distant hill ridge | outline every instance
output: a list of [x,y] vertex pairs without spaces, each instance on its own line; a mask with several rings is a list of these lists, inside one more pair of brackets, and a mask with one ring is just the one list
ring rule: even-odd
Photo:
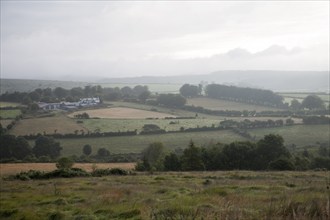
[[185,83],[198,84],[202,82],[234,85],[242,87],[249,87],[269,89],[275,91],[279,91],[322,92],[329,92],[329,71],[281,71],[259,70],[251,70],[241,71],[230,70],[228,71],[219,71],[207,74],[193,75],[165,76],[147,76],[124,78],[114,78],[102,79],[102,82],[121,83],[137,83],[135,84],[144,83],[166,83],[183,84]]
[[329,71],[282,71],[260,70],[230,70],[226,71],[219,71],[207,74],[193,75],[163,76],[145,76],[135,77],[94,79],[89,82],[68,81],[46,80],[1,79],[1,93],[18,91],[23,92],[27,92],[32,91],[37,88],[51,88],[62,87],[68,89],[75,87],[83,87],[87,85],[118,84],[182,84],[187,83],[194,84],[198,84],[202,82],[210,84],[210,83],[214,83],[232,85],[243,87],[261,88],[276,91],[310,92],[329,92]]

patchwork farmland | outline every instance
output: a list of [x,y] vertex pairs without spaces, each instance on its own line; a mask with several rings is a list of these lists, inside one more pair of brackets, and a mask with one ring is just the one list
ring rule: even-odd
[[[75,159],[74,169],[61,169],[68,178],[75,170],[83,172],[107,172],[112,168],[128,169],[127,176],[96,177],[68,179],[60,178],[22,182],[16,179],[29,179],[28,174],[18,172],[28,172],[42,175],[38,171],[57,173],[55,162],[49,157],[39,157],[39,161],[49,161],[53,163],[34,163],[0,164],[1,185],[0,218],[15,219],[57,219],[172,219],[213,218],[260,219],[272,218],[291,219],[293,215],[299,219],[312,219],[316,216],[326,219],[329,215],[328,211],[329,189],[328,172],[323,171],[287,172],[218,171],[188,172],[161,172],[151,169],[146,173],[136,171],[142,154],[150,144],[158,142],[163,144],[164,156],[173,152],[183,155],[186,149],[191,149],[191,143],[204,150],[202,155],[207,159],[213,155],[205,154],[210,150],[222,150],[232,145],[240,147],[240,141],[256,142],[269,134],[280,134],[284,139],[284,144],[294,156],[292,161],[307,151],[314,155],[319,155],[320,146],[329,140],[330,130],[327,124],[309,125],[303,124],[303,118],[283,116],[262,117],[244,116],[230,117],[204,114],[170,107],[147,105],[129,102],[106,102],[101,108],[85,109],[74,112],[59,111],[38,115],[30,114],[17,121],[8,132],[15,135],[60,134],[56,139],[62,148],[60,156]],[[260,111],[276,111],[280,109],[205,98],[188,99],[188,104],[213,110]],[[282,126],[274,127],[268,124],[261,128],[239,126],[256,120],[260,122],[283,121]],[[156,134],[141,134],[146,124],[159,128],[163,132]],[[117,133],[136,130],[137,134],[133,133],[126,136],[105,136],[103,132],[112,132]],[[2,115],[10,115],[11,120],[1,120],[2,125],[13,120],[18,113],[13,110],[9,110]],[[233,128],[217,128],[224,121],[238,125]],[[102,161],[132,161],[132,163],[102,163]],[[90,119],[76,118],[75,115],[87,113]],[[86,145],[90,146],[90,154],[85,154],[84,149]],[[28,141],[31,147],[35,145],[35,138]],[[106,157],[99,156],[101,151],[108,153]],[[26,159],[35,162],[37,158],[30,157]],[[286,120],[291,120],[293,124],[286,124]],[[180,163],[185,158],[180,156]]]

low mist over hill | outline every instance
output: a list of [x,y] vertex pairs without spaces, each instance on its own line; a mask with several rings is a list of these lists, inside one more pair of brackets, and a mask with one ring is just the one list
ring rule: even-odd
[[246,71],[219,71],[208,74],[171,76],[149,76],[125,78],[115,78],[103,79],[98,82],[119,83],[135,83],[140,84],[159,83],[180,84],[188,83],[192,84],[207,83],[214,83],[234,85],[244,87],[251,87],[268,89],[276,91],[300,91],[329,92],[329,71],[272,71],[266,70],[264,71],[260,70],[256,71],[250,70]]
[[[101,85],[106,88],[109,84],[120,86],[126,86],[121,84],[139,84],[143,85],[154,84],[174,84],[178,85],[187,83],[192,84],[207,84],[214,83],[239,86],[240,87],[247,87],[267,89],[278,92],[282,91],[303,92],[329,92],[329,71],[271,71],[267,70],[263,71],[258,71],[248,70],[246,71],[219,71],[207,74],[193,75],[163,76],[147,76],[137,77],[115,78],[107,78],[103,79],[99,78],[95,78],[92,80],[81,82],[83,80],[70,81],[60,80],[36,80],[14,79],[1,79],[1,93],[18,91],[21,92],[30,92],[38,88],[52,88],[61,87],[68,89],[75,87],[83,87],[87,85]],[[153,91],[158,92],[153,89]]]

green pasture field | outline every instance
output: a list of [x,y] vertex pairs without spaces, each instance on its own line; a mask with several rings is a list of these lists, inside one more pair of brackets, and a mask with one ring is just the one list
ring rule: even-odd
[[98,130],[102,132],[107,132],[128,131],[126,130],[132,131],[136,130],[140,132],[145,124],[154,124],[167,131],[178,131],[182,127],[186,129],[189,128],[203,127],[204,126],[211,127],[213,124],[216,128],[219,124],[221,120],[213,119],[207,119],[198,118],[194,119],[90,119],[78,120],[83,122],[83,126],[90,131],[96,131]]
[[[81,126],[92,132],[98,131],[101,132],[134,131],[135,130],[141,132],[144,125],[147,124],[154,124],[167,131],[179,131],[182,127],[185,129],[192,128],[205,127],[203,126],[209,127],[213,126],[218,127],[221,121],[227,120],[242,121],[246,119],[253,121],[257,120],[261,121],[274,120],[283,120],[284,122],[288,118],[282,117],[252,117],[226,118],[222,117],[216,118],[215,117],[205,118],[198,117],[193,119],[80,119],[75,121],[82,121]],[[294,118],[295,124],[301,124],[303,120]]]
[[289,103],[294,99],[296,99],[300,102],[302,102],[305,97],[309,95],[316,95],[321,98],[324,102],[329,104],[330,100],[330,94],[320,93],[280,93],[278,94],[284,97],[284,102]]
[[278,134],[283,137],[285,141],[285,145],[290,145],[294,144],[298,147],[303,147],[311,145],[315,145],[317,142],[322,143],[326,143],[330,141],[330,125],[296,125],[294,126],[288,126],[272,128],[252,129],[247,131],[253,136],[256,136],[257,139],[261,139],[265,135],[272,133],[273,134]]
[[[152,111],[156,111],[174,115],[181,117],[195,117],[196,113],[182,110],[173,108],[162,107],[156,106],[147,105],[129,102],[105,102],[105,104],[107,104],[111,107],[123,107],[139,109],[144,110]],[[204,116],[213,117],[208,115],[199,114],[200,116]]]
[[327,101],[329,101],[329,94],[321,93],[279,93],[279,95],[286,97],[290,97],[304,99],[306,96],[311,95],[315,95],[319,96],[322,100]]
[[[199,132],[172,133],[155,135],[138,135],[134,136],[112,137],[86,138],[62,139],[56,140],[60,142],[62,149],[61,154],[64,156],[76,155],[79,156],[82,154],[82,149],[85,144],[90,144],[92,147],[92,154],[96,154],[99,148],[104,148],[108,149],[111,153],[115,154],[122,153],[140,153],[144,149],[151,143],[156,142],[160,142],[164,144],[165,148],[169,151],[179,148],[183,149],[186,148],[191,140],[198,146],[207,145],[211,143],[230,143],[235,141],[246,140],[246,139],[228,130],[223,131]],[[30,141],[31,146],[33,146],[34,142]]]
[[21,114],[21,110],[17,109],[9,110],[5,110],[1,109],[0,112],[0,117],[3,119],[14,119]]
[[[213,143],[230,143],[236,141],[245,141],[249,140],[228,130],[224,130],[220,131],[196,132],[175,133],[152,135],[139,135],[135,136],[113,137],[87,138],[61,139],[58,140],[63,148],[62,153],[63,156],[77,155],[78,156],[82,154],[82,148],[85,144],[89,144],[92,146],[94,155],[98,149],[103,147],[107,149],[112,153],[116,154],[121,153],[139,153],[151,143],[156,142],[162,142],[169,151],[179,148],[183,149],[186,148],[191,140],[198,146],[204,146]],[[275,128],[252,129],[247,131],[258,140],[271,133],[281,135],[284,139],[285,143],[284,144],[288,146],[295,144],[298,149],[307,146],[312,145],[316,146],[317,142],[322,143],[327,143],[330,139],[330,128],[326,125],[296,125],[294,126],[287,126]]]
[[59,114],[57,115],[52,117],[36,118],[32,118],[20,120],[14,127],[11,131],[10,129],[10,134],[17,135],[15,136],[24,135],[28,135],[33,134],[35,135],[39,133],[42,134],[46,133],[47,134],[51,134],[58,133],[63,134],[72,133],[70,134],[77,132],[81,133],[81,131],[87,132],[87,130],[83,127],[76,123],[76,121],[67,117],[64,115]]
[[330,184],[329,173],[323,171],[315,172],[311,171],[305,172],[283,172],[220,171],[216,172],[169,172],[149,174],[143,173],[137,173],[136,175],[86,178],[58,179],[26,181],[0,179],[0,219],[32,219],[36,220],[43,219],[243,219],[247,220],[264,219],[297,219],[301,220],[318,219],[328,219],[329,215]]
[[4,102],[0,101],[0,108],[7,107],[14,107],[21,106],[21,104],[20,103],[8,102]]
[[190,98],[192,99],[187,99],[187,105],[200,106],[206,109],[215,110],[227,110],[242,111],[246,110],[251,111],[258,111],[256,112],[265,111],[277,111],[281,109],[275,108],[262,106],[258,105],[254,105],[237,102],[222,100],[207,98]]

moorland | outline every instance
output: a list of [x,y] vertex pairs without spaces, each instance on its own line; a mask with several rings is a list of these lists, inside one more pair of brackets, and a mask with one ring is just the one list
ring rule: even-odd
[[[185,84],[177,87],[169,93],[162,86],[161,91],[150,91],[147,85],[126,85],[119,87],[83,86],[38,88],[30,91],[6,92],[0,96],[1,106],[1,199],[0,217],[10,219],[197,219],[210,219],[327,219],[329,215],[329,164],[330,158],[329,93],[277,93],[267,90],[213,84],[207,85],[193,85]],[[132,162],[120,168],[128,170],[127,175],[117,176],[35,179],[24,176],[25,181],[8,176],[24,171],[31,165],[31,169],[49,171],[41,162],[46,162],[56,170],[55,162],[64,157],[68,158],[77,164],[84,163],[83,169],[105,169],[101,163]],[[100,97],[103,103],[94,106],[49,110],[41,108],[38,103],[53,103],[74,102],[87,97]],[[24,169],[18,168],[13,172],[4,172],[5,166],[24,163]],[[268,160],[259,157],[267,155],[267,150],[278,149],[278,156]],[[243,161],[254,161],[259,162],[248,168],[239,165]],[[173,164],[177,160],[177,167],[169,167],[167,163]],[[198,161],[201,165],[195,169],[193,165]],[[217,168],[211,165],[221,161]],[[48,146],[54,147],[47,152]],[[40,165],[33,167],[31,163]]]

